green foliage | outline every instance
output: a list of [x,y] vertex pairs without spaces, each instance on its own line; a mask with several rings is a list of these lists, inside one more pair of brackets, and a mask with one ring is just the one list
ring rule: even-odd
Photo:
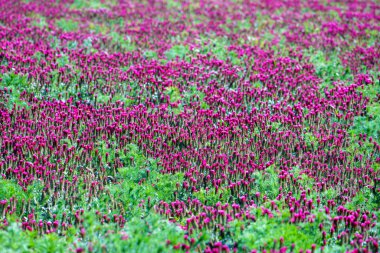
[[[20,107],[29,108],[28,103],[22,100],[20,96],[23,91],[30,93],[34,93],[37,98],[52,98],[59,99],[71,97],[78,99],[78,92],[83,100],[94,101],[94,96],[88,92],[89,89],[94,83],[85,83],[79,86],[75,86],[78,82],[77,78],[73,78],[71,83],[65,83],[59,82],[59,74],[57,70],[54,70],[49,73],[52,82],[47,90],[45,85],[39,84],[28,79],[27,75],[16,74],[11,72],[0,75],[1,80],[0,84],[0,88],[5,88],[12,91],[5,95],[6,100],[0,102],[8,108],[12,108],[13,106]],[[58,67],[64,67],[71,64],[69,56],[65,54],[61,54],[57,59]],[[131,104],[129,100],[120,96],[118,93],[113,97],[112,102],[119,100],[124,101],[127,105]],[[32,57],[40,61],[42,56],[40,52],[36,52]],[[76,47],[76,43],[73,42],[73,47]],[[98,101],[101,102],[106,102],[109,100],[103,99],[106,101]]]
[[180,59],[184,59],[187,54],[189,53],[189,49],[188,46],[180,45],[173,45],[172,48],[165,52],[165,55],[168,60],[173,60],[177,58],[177,57]]
[[[124,103],[124,106],[128,107],[129,106],[133,105],[135,102],[131,99],[124,97],[120,94],[117,94],[112,97],[111,101],[114,102],[120,101]],[[108,97],[107,95],[106,97]]]
[[166,1],[167,5],[167,8],[170,9],[180,9],[182,6],[181,2],[177,0],[168,0]]
[[367,29],[366,32],[367,33],[369,37],[366,41],[366,44],[369,46],[376,46],[376,43],[378,43],[380,39],[380,32],[378,30],[374,29],[373,30]]
[[[90,23],[88,27],[88,29],[96,34],[100,34],[104,35],[108,34],[109,30],[109,27],[104,25],[105,24]],[[110,24],[108,25],[111,26],[112,29],[114,27]]]
[[[252,27],[250,20],[250,19],[247,18],[247,19],[238,20],[234,22],[229,18],[227,18],[226,23],[230,25],[232,24],[233,26],[233,33],[237,33],[248,30]],[[223,25],[223,28],[227,31],[225,32],[230,33],[231,31],[231,30],[227,25]]]
[[27,80],[27,76],[25,75],[20,75],[12,72],[10,73],[6,73],[1,76],[2,80],[1,85],[1,87],[13,88],[22,89],[26,89],[28,86]]
[[[354,121],[354,124],[352,128],[353,132],[367,134],[368,136],[372,136],[376,140],[380,140],[380,114],[377,114],[374,118],[370,119],[368,117],[360,116],[356,117]],[[380,107],[378,108],[375,109],[379,109]]]
[[274,199],[278,194],[279,185],[278,180],[278,176],[274,165],[273,165],[269,167],[264,171],[257,171],[253,173],[253,175],[255,179],[255,185],[256,191],[263,193],[269,197],[270,199]]
[[99,0],[74,0],[74,1],[70,6],[71,9],[107,9],[108,7],[107,5],[103,3]]
[[[136,207],[142,200],[146,202],[149,197],[151,205],[156,204],[159,200],[171,201],[173,197],[173,192],[176,191],[176,183],[183,181],[183,174],[179,173],[174,175],[168,174],[161,174],[153,163],[139,167],[127,167],[119,168],[118,171],[121,177],[121,183],[117,184],[109,185],[108,188],[113,196],[124,205],[130,215],[135,215],[144,213],[145,211]],[[147,171],[149,169],[149,177]]]
[[39,180],[35,180],[29,185],[28,185],[26,193],[28,201],[30,199],[35,199],[33,200],[37,201],[36,197],[40,195],[43,190],[44,186],[43,182]]
[[380,200],[379,196],[374,195],[372,190],[367,187],[363,187],[365,188],[360,189],[352,199],[352,200],[345,205],[347,209],[353,210],[357,210],[355,209],[361,208],[365,210],[375,210],[379,208],[380,204]]
[[164,92],[165,94],[170,96],[170,102],[173,103],[179,101],[181,99],[181,95],[179,90],[178,87],[172,86],[171,87],[167,87],[165,88],[165,92]]
[[2,247],[2,252],[20,252],[24,253],[29,252],[43,253],[48,252],[68,252],[69,249],[81,248],[86,249],[92,248],[93,252],[104,252],[105,249],[108,252],[173,252],[172,247],[165,246],[168,239],[173,245],[184,242],[183,237],[185,233],[179,227],[164,220],[158,215],[152,212],[142,220],[140,217],[134,217],[128,222],[124,228],[116,232],[114,224],[110,223],[101,224],[93,213],[85,212],[83,227],[86,233],[85,240],[79,240],[79,228],[72,227],[66,232],[64,236],[59,236],[57,233],[47,234],[40,236],[35,232],[23,231],[16,223],[12,223],[4,230],[0,230],[0,243]]
[[18,107],[29,108],[27,102],[23,101],[20,97],[21,92],[25,90],[31,90],[33,87],[27,84],[27,76],[25,75],[19,75],[12,72],[10,73],[6,73],[0,76],[2,80],[0,84],[0,88],[7,88],[8,90],[12,90],[7,99],[3,104],[8,108],[10,109],[14,106]]
[[369,73],[373,77],[374,83],[372,84],[363,86],[360,90],[363,94],[371,100],[367,105],[366,116],[359,116],[355,117],[353,126],[350,128],[351,134],[357,135],[361,133],[361,134],[365,134],[374,138],[378,143],[380,140],[380,105],[378,99],[378,94],[380,94],[380,84],[379,75],[378,71],[374,70]]
[[145,52],[144,55],[147,59],[158,59],[158,57],[157,52],[148,50],[148,51]]
[[0,244],[2,248],[2,252],[6,253],[17,252],[23,253],[32,252],[40,253],[45,252],[49,253],[62,252],[67,252],[68,243],[64,238],[59,236],[55,233],[50,234],[46,234],[41,237],[37,235],[37,232],[22,231],[22,230],[17,223],[12,223],[4,230],[0,230]]
[[210,38],[205,36],[201,36],[201,43],[204,45],[199,49],[194,49],[197,53],[206,54],[210,53],[214,55],[217,59],[225,61],[229,61],[232,65],[242,65],[242,60],[235,51],[229,51],[228,48],[229,44],[230,46],[230,42],[227,38],[221,37],[216,37]]
[[125,232],[129,235],[129,239],[125,242],[126,246],[125,249],[128,249],[128,252],[152,252],[152,248],[155,252],[170,252],[174,250],[170,247],[165,246],[168,239],[172,244],[177,244],[184,241],[183,237],[185,233],[179,227],[174,224],[172,224],[155,214],[151,213],[146,219],[142,220],[136,217],[129,222]]
[[195,198],[198,199],[203,203],[207,205],[211,205],[211,206],[216,204],[219,202],[223,203],[227,203],[231,195],[231,193],[229,189],[222,188],[216,193],[214,189],[207,191],[205,189],[201,188],[201,189],[193,194],[191,195]]
[[93,43],[92,43],[93,41],[91,37],[86,38],[83,42],[83,47],[86,48],[88,53],[94,52],[98,51],[97,50],[93,48]]
[[186,91],[184,93],[184,102],[188,104],[194,99],[198,99],[200,103],[202,109],[209,109],[209,105],[204,101],[204,99],[206,96],[206,94],[201,91],[198,90],[196,86],[192,85],[194,86],[190,86],[190,88]]
[[60,47],[60,43],[61,43],[60,39],[55,36],[49,35],[50,47],[51,45],[52,49],[56,49]]
[[61,29],[65,32],[69,32],[76,31],[78,28],[79,23],[72,20],[62,18],[56,21],[56,26]]
[[62,54],[61,55],[58,59],[57,57],[57,62],[59,67],[63,67],[67,64],[69,63],[69,59],[68,55]]
[[251,23],[249,19],[244,19],[242,20],[238,20],[236,26],[236,27],[234,32],[236,33],[243,30],[248,30],[252,27]]
[[46,18],[43,16],[38,16],[38,18],[37,18],[34,20],[33,20],[32,24],[37,27],[42,28],[47,27],[48,23],[47,25]]
[[256,88],[263,88],[263,83],[261,81],[257,81],[252,85]]
[[78,42],[76,41],[68,41],[66,45],[66,46],[69,50],[73,50],[77,48],[78,44]]
[[307,51],[305,51],[305,56],[309,56],[310,62],[314,65],[316,72],[317,76],[322,79],[323,82],[322,87],[324,87],[332,82],[337,80],[344,81],[353,81],[353,76],[349,68],[343,66],[341,61],[339,57],[339,52],[337,51],[330,52],[327,59],[327,55],[322,51],[311,48]]
[[327,202],[327,200],[334,200],[337,196],[338,198],[338,193],[335,189],[331,188],[330,188],[325,191],[321,193],[316,193],[320,196],[321,200],[321,203],[325,205]]
[[0,179],[0,199],[8,199],[12,197],[16,197],[19,200],[25,199],[28,197],[27,196],[20,185],[19,185],[15,182],[10,180]]
[[112,39],[112,42],[118,45],[123,49],[127,51],[132,51],[136,49],[136,45],[132,42],[131,37],[122,35],[120,33],[113,31],[109,33],[109,35]]
[[296,224],[290,223],[288,221],[287,215],[280,216],[275,213],[273,219],[266,216],[262,216],[261,208],[253,209],[253,212],[257,218],[257,221],[243,226],[240,221],[233,221],[231,224],[231,230],[233,234],[233,239],[241,244],[253,249],[258,249],[261,247],[266,246],[266,248],[272,248],[274,244],[274,240],[277,240],[277,248],[279,239],[282,237],[284,238],[284,245],[290,248],[291,244],[295,243],[296,247],[295,252],[299,252],[300,249],[310,249],[313,243],[320,244],[322,241],[321,234],[318,229],[318,223],[328,218],[320,214],[316,216],[316,222],[310,223],[300,223]]
[[317,150],[318,148],[318,139],[312,134],[314,133],[306,132],[304,135],[304,140],[308,148],[313,150]]
[[329,12],[329,16],[334,19],[338,21],[341,21],[340,15],[339,12],[338,12],[334,10],[330,10]]

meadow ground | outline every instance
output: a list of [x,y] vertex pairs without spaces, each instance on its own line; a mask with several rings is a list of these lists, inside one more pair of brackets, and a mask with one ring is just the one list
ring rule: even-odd
[[379,252],[380,214],[380,5],[378,1],[298,1],[265,0],[255,1],[233,0],[187,1],[164,0],[134,1],[97,1],[93,0],[37,1],[0,0],[0,252],[289,252]]

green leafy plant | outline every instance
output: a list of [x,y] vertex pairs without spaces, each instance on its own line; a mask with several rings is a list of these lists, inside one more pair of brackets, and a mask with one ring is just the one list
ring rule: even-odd
[[56,21],[56,23],[57,27],[61,29],[65,32],[77,31],[79,25],[78,22],[72,20],[70,19],[66,19],[62,18]]
[[189,52],[189,50],[188,46],[180,45],[174,45],[172,48],[165,52],[165,55],[168,60],[172,60],[176,59],[177,56],[179,59],[183,59]]

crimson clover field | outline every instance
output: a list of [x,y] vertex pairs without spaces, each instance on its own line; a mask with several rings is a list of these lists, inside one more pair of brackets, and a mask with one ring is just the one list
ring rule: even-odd
[[0,252],[205,252],[209,253],[228,252],[305,252],[379,252],[380,223],[380,1],[193,0],[97,1],[93,0],[37,1],[0,0]]

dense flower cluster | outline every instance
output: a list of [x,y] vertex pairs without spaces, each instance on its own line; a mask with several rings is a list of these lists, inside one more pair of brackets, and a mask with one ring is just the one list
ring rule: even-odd
[[[129,230],[138,215],[143,220],[154,214],[180,228],[179,238],[164,241],[163,251],[175,250],[203,252],[318,252],[326,251],[379,252],[380,162],[380,86],[379,82],[380,48],[380,6],[377,2],[290,1],[106,1],[0,1],[0,175],[0,229],[7,232],[13,223],[41,237],[51,233],[63,238],[76,237],[70,249],[77,252],[107,250],[108,244],[98,245],[94,237],[119,236],[120,242],[132,240],[137,235]],[[139,231],[144,239],[154,232]],[[93,232],[92,223],[99,224],[99,232]]]

